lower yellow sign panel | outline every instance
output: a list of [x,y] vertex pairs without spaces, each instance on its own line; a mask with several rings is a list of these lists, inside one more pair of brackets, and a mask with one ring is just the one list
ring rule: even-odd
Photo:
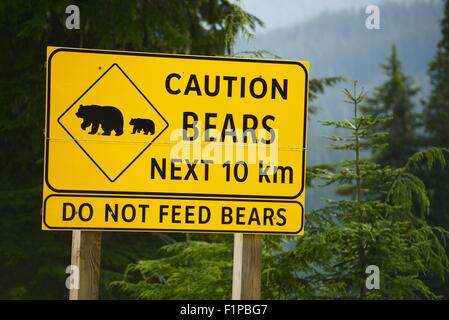
[[170,198],[165,197],[153,198],[116,196],[70,195],[52,195],[45,198],[43,212],[43,229],[69,230],[76,229],[106,230],[117,231],[127,230],[144,231],[175,231],[241,233],[302,234],[304,209],[300,202],[257,200],[241,200]]

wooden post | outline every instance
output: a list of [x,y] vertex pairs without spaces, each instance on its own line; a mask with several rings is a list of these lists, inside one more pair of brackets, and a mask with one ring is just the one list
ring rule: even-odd
[[234,234],[234,249],[233,272],[233,277],[232,300],[256,300],[261,299],[261,283],[262,261],[262,236],[258,235],[240,234]]
[[89,231],[82,231],[76,230],[72,232],[72,247],[71,264],[79,267],[79,289],[70,289],[69,300],[97,300],[99,297],[100,263],[101,259],[101,232]]

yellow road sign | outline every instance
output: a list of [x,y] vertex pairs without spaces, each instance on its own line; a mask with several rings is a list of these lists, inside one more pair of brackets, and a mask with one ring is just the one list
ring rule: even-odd
[[149,230],[223,232],[245,232],[302,234],[305,188],[305,163],[308,75],[308,62],[156,54],[49,47],[47,51],[47,86],[43,229]]

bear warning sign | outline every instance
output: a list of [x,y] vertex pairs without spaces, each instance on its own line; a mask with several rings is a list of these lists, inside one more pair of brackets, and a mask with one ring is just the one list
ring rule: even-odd
[[48,47],[47,52],[47,80],[44,191],[42,225],[44,230],[130,230],[302,234],[304,213],[308,76],[308,62],[157,54]]

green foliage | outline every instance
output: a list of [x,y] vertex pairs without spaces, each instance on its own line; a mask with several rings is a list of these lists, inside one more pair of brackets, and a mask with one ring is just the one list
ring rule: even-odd
[[422,168],[422,164],[424,163],[428,170],[432,170],[435,166],[440,165],[440,168],[445,168],[447,163],[446,159],[449,154],[449,149],[447,148],[436,147],[432,147],[424,151],[416,153],[409,158],[405,166],[409,169],[414,169],[418,170]]
[[257,26],[263,26],[263,22],[261,20],[247,12],[242,9],[239,0],[238,0],[233,4],[231,4],[232,10],[226,15],[225,20],[225,34],[224,43],[226,47],[228,54],[233,54],[233,48],[235,44],[238,35],[242,36],[247,40],[254,38],[254,32]]
[[[336,164],[316,167],[311,170],[313,177],[320,180],[323,185],[336,185],[338,189],[343,188],[350,199],[334,200],[325,200],[326,206],[314,210],[306,216],[305,238],[283,238],[283,243],[272,250],[271,257],[266,260],[264,294],[270,298],[342,298],[365,299],[434,299],[439,297],[421,280],[423,276],[447,277],[449,262],[443,243],[449,234],[446,230],[429,226],[424,218],[430,205],[424,183],[413,173],[412,169],[426,165],[433,167],[435,163],[445,166],[444,153],[448,151],[435,148],[411,156],[404,166],[397,168],[387,167],[361,156],[362,150],[372,150],[371,136],[387,119],[372,115],[359,115],[359,109],[367,96],[364,91],[357,93],[356,82],[353,91],[345,90],[347,101],[353,108],[354,114],[352,119],[324,123],[343,129],[350,134],[344,137],[332,136],[333,150],[350,150],[355,157]],[[366,269],[370,265],[377,265],[380,269],[380,290],[367,290],[365,285]]]
[[167,256],[157,259],[140,261],[129,266],[122,281],[113,282],[111,286],[117,288],[133,298],[140,299],[230,299],[232,279],[232,247],[227,243],[223,243],[188,240],[163,246],[160,250]]
[[45,233],[41,231],[39,210],[38,206],[42,200],[42,194],[40,188],[31,188],[18,191],[0,191],[0,210],[2,217],[0,221],[0,274],[0,299],[56,299],[68,298],[68,293],[64,283],[66,275],[65,270],[70,261],[70,238],[65,234],[49,232]]

